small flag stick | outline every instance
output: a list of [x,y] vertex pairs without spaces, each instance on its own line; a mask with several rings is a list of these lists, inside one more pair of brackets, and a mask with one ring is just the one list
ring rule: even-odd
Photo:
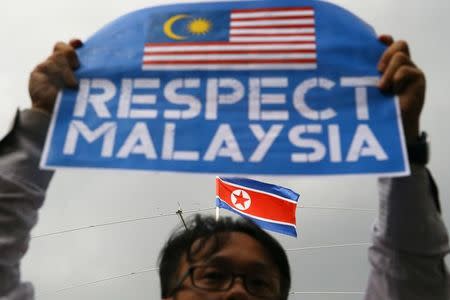
[[220,208],[218,207],[216,207],[216,223],[219,219],[220,211]]

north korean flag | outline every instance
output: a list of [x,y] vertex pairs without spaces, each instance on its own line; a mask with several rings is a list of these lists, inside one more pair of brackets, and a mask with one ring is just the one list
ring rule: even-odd
[[296,224],[296,211],[299,195],[290,189],[275,185],[244,178],[226,178],[216,177],[216,206],[233,212],[250,219],[264,229],[297,237]]

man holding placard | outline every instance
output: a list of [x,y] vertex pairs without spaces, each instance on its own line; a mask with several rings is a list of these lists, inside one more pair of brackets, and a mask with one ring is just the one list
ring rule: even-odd
[[[411,59],[407,42],[394,41],[392,37],[384,35],[379,40],[388,46],[377,65],[382,75],[378,88],[385,92],[398,95],[411,166],[411,176],[379,179],[380,211],[373,235],[373,245],[368,253],[372,268],[365,299],[418,299],[443,300],[449,298],[449,279],[443,259],[449,249],[447,232],[441,219],[436,185],[424,166],[428,161],[425,135],[420,133],[419,121],[425,95],[425,76]],[[19,264],[28,247],[29,233],[37,220],[37,211],[42,205],[53,172],[40,170],[38,166],[44,142],[58,92],[63,88],[77,89],[78,82],[74,72],[80,65],[75,49],[83,47],[81,41],[73,40],[67,44],[61,42],[56,44],[52,55],[32,72],[29,84],[32,108],[18,113],[13,130],[0,143],[0,228],[0,283],[0,298],[10,300],[16,299],[25,300],[33,299],[32,285],[20,283]],[[162,299],[287,299],[290,285],[290,275],[285,254],[276,241],[251,223],[230,221],[215,222],[210,219],[199,217],[189,225],[191,230],[173,236],[164,248],[161,261]],[[266,276],[260,277],[250,271],[255,269]],[[171,31],[171,37],[178,37]]]

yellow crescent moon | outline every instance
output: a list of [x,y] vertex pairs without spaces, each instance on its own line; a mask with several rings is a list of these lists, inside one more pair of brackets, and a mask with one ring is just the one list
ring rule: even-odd
[[164,24],[164,33],[170,38],[176,40],[181,40],[186,39],[186,37],[179,35],[175,34],[172,30],[172,25],[173,27],[174,23],[182,19],[188,18],[189,16],[190,15],[182,14],[178,14],[180,15],[176,15],[168,19]]

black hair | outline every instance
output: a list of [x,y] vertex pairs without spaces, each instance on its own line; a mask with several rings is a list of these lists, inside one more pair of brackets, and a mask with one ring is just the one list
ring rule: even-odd
[[[222,217],[217,221],[211,216],[203,216],[197,214],[187,220],[186,227],[181,227],[174,231],[161,251],[159,257],[159,270],[162,298],[170,297],[178,280],[177,275],[182,256],[186,254],[187,260],[192,262],[196,254],[202,249],[204,244],[212,239],[214,243],[212,247],[208,247],[207,253],[202,253],[202,257],[210,256],[220,250],[226,242],[227,235],[217,235],[220,233],[225,233],[238,232],[247,234],[259,242],[265,249],[280,272],[281,300],[287,300],[291,282],[290,269],[286,253],[278,241],[271,236],[250,220],[243,218],[233,219],[229,217]],[[200,243],[193,248],[194,242]]]

